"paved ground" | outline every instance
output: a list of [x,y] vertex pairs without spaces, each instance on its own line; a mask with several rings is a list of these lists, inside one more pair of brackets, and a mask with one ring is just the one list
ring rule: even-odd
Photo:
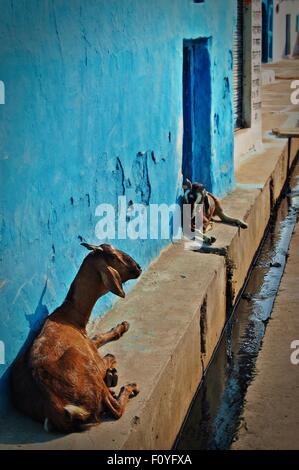
[[288,261],[275,304],[271,319],[268,325],[262,348],[257,361],[257,375],[247,392],[243,423],[240,431],[238,440],[233,444],[232,449],[250,450],[257,449],[299,449],[299,365],[292,365],[290,358],[292,350],[290,346],[293,340],[299,340],[299,229],[298,224],[290,246]]

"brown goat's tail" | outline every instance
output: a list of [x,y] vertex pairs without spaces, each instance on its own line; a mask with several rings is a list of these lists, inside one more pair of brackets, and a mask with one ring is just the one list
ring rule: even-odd
[[244,229],[248,228],[248,227],[247,223],[242,220],[235,218],[231,217],[224,213],[222,209],[219,207],[216,208],[215,215],[216,215],[220,218],[222,222],[240,227],[240,228]]

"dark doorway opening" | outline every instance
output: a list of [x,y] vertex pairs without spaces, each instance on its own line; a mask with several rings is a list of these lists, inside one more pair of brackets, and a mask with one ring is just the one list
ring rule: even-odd
[[268,11],[268,36],[269,34],[268,41],[268,61],[272,61],[273,57],[273,0],[271,0],[269,4]]
[[286,56],[290,55],[291,51],[291,16],[292,15],[288,14],[286,16],[286,37],[285,54]]
[[211,38],[200,38],[193,40],[184,40],[183,47],[183,117],[184,123],[182,171],[184,179],[188,178],[192,181],[200,182],[206,185],[207,189],[211,190],[211,96],[211,69],[210,54]]
[[233,62],[234,62],[233,73],[234,80],[233,83],[233,91],[234,89],[233,98],[234,127],[236,131],[244,127],[244,111],[243,107],[244,91],[244,0],[237,0],[236,5],[237,10],[236,25],[234,33],[234,39]]
[[267,11],[265,3],[263,1],[262,6],[262,62],[267,64],[268,60],[268,24]]

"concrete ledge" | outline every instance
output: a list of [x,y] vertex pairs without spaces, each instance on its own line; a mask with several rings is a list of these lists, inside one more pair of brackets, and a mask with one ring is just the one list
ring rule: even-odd
[[242,128],[235,132],[234,139],[234,161],[235,169],[238,170],[242,165],[244,159],[248,153],[258,149],[261,145],[262,136],[261,129],[261,125],[248,128]]
[[290,158],[290,166],[293,164],[296,157],[299,151],[299,139],[297,138],[293,139],[291,139]]
[[[148,448],[159,449],[171,447],[180,427],[202,375],[203,369],[202,356],[210,356],[225,322],[225,313],[226,271],[224,258],[214,255],[207,256],[203,254],[185,251],[181,242],[164,251],[159,258],[142,277],[140,281],[123,302],[119,302],[100,322],[92,326],[94,330],[106,330],[125,319],[129,321],[131,326],[129,331],[121,341],[106,346],[102,351],[114,353],[119,361],[120,384],[130,381],[136,381],[140,384],[141,392],[129,405],[125,414],[120,421],[105,422],[85,433],[62,436],[45,434],[40,425],[33,424],[34,430],[28,420],[14,413],[14,420],[5,421],[6,435],[1,435],[1,448],[5,447],[55,449],[95,449]],[[206,352],[201,353],[203,340],[200,325],[204,325]],[[214,295],[217,287],[219,295]],[[207,306],[203,312],[202,305]]]
[[[237,175],[238,188],[223,200],[223,206],[232,215],[244,218],[249,224],[248,231],[216,223],[213,231],[217,238],[216,247],[224,249],[226,256],[185,251],[183,243],[173,245],[163,252],[124,300],[119,302],[104,318],[90,326],[90,333],[108,329],[120,321],[129,320],[131,329],[120,341],[106,346],[102,351],[114,353],[118,360],[119,384],[134,381],[139,382],[141,393],[129,403],[125,415],[118,421],[107,421],[84,433],[64,436],[44,433],[41,426],[14,412],[1,425],[0,448],[43,449],[168,449],[172,446],[198,385],[216,346],[226,321],[227,301],[233,303],[244,282],[253,257],[259,245],[268,222],[272,206],[278,197],[286,178],[288,158],[286,142],[274,139],[272,144],[267,144],[264,153],[250,156]],[[292,145],[292,156],[298,149],[298,141]]]
[[[228,273],[230,280],[229,292],[231,297],[230,301],[233,305],[237,296],[244,283],[252,261],[261,241],[269,220],[272,210],[280,195],[288,174],[288,149],[287,140],[272,139],[272,142],[264,146],[262,150],[251,154],[236,174],[237,184],[237,189],[222,201],[223,207],[228,213],[246,220],[248,224],[248,230],[237,229],[228,226],[224,229],[222,224],[216,224],[213,233],[217,239],[215,248],[225,247],[227,253]],[[293,139],[290,162],[290,166],[299,150],[297,139]]]
[[225,232],[222,226],[218,225],[215,234],[217,242],[226,247],[228,273],[230,285],[228,285],[228,291],[230,296],[229,303],[234,304],[238,294],[243,285],[254,256],[259,246],[268,222],[270,215],[270,189],[268,183],[263,188],[253,189],[238,189],[222,202],[228,213],[244,218],[248,224],[248,230],[243,230],[239,229],[238,231],[231,227],[226,227]]

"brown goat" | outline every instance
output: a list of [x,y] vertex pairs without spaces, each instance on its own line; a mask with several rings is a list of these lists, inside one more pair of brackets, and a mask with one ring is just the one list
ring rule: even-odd
[[129,399],[138,393],[138,387],[134,382],[121,388],[117,397],[108,387],[115,386],[117,381],[115,356],[108,354],[102,358],[97,349],[108,342],[118,339],[128,330],[129,324],[124,322],[107,332],[91,339],[87,337],[86,328],[92,309],[98,298],[110,291],[121,297],[126,297],[121,284],[128,280],[138,278],[141,273],[141,268],[129,255],[107,244],[97,246],[81,243],[91,251],[84,260],[71,286],[64,302],[46,320],[41,331],[30,347],[16,360],[12,372],[12,393],[15,406],[21,411],[44,424],[46,430],[53,428],[63,432],[79,431],[100,422],[102,413],[107,412],[117,419],[121,417]]
[[[203,212],[203,233],[205,233],[211,229],[213,225],[213,217],[218,216],[222,222],[240,227],[240,228],[245,229],[249,226],[245,222],[239,219],[231,217],[224,213],[219,199],[212,194],[206,191],[205,186],[197,182],[193,183],[189,180],[187,178],[183,185],[184,193],[184,204],[191,204],[191,211],[192,215],[191,222],[191,230],[195,231],[195,218],[194,211],[198,205],[202,204]],[[217,240],[213,237],[207,237],[203,235],[204,242],[211,244]]]

